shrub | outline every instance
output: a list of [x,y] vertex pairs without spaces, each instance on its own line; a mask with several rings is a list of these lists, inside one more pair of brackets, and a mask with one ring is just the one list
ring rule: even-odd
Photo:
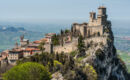
[[43,66],[41,64],[29,62],[26,62],[26,63],[18,65],[14,67],[8,71],[3,75],[3,80],[50,80],[51,78],[51,76],[47,69]]
[[54,70],[57,71],[61,69],[62,65],[62,63],[56,60],[54,60]]
[[86,75],[88,80],[97,80],[97,73],[93,67],[94,66],[92,66],[88,64],[87,63],[83,69],[83,71]]
[[70,52],[70,54],[73,58],[77,53],[77,51],[74,51]]

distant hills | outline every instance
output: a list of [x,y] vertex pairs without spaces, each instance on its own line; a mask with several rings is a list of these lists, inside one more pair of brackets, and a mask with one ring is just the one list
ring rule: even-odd
[[[6,49],[13,47],[16,41],[19,42],[19,37],[24,34],[25,36],[25,38],[27,38],[32,41],[39,39],[45,36],[43,35],[46,33],[52,32],[57,33],[62,29],[70,28],[71,26],[71,24],[49,24],[45,23],[41,24],[33,24],[29,23],[31,24],[23,23],[0,23],[0,51]],[[122,24],[125,22],[123,22],[113,21],[112,29],[114,33],[115,41],[116,48],[120,50],[129,52],[130,51],[129,46],[130,46],[130,42],[129,40],[125,40],[120,37],[124,36],[122,37],[127,36],[125,37],[129,36],[130,38],[130,33],[129,29],[130,31],[129,23]]]
[[15,46],[13,45],[17,42],[19,42],[20,38],[21,35],[25,35],[25,39],[26,38],[32,41],[39,39],[45,36],[44,35],[44,34],[40,32],[30,31],[23,28],[25,27],[20,27],[6,26],[0,26],[0,51],[7,49],[9,49]]
[[0,32],[5,32],[5,31],[9,32],[7,31],[12,32],[16,32],[23,31],[27,31],[22,27],[18,27],[18,28],[10,26],[8,27],[0,26]]

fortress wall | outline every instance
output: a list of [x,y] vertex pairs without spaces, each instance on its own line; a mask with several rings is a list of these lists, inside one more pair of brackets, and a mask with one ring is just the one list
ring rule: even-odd
[[[75,50],[77,50],[78,40],[78,38],[73,38],[72,42],[68,43],[65,43],[62,47],[61,45],[55,46],[53,47],[53,51],[56,53],[61,53],[62,52],[67,53],[71,52]],[[94,44],[95,43],[101,44],[100,43],[106,44],[107,42],[107,38],[102,36],[103,37],[94,37],[86,38],[84,41],[86,46],[87,45],[91,43],[91,40]],[[50,44],[45,44],[44,47],[45,47],[45,51],[50,53]]]
[[88,25],[91,26],[98,26],[98,23],[96,18],[95,20],[91,21],[90,20]]
[[71,52],[77,49],[77,46],[76,46],[71,43],[72,44],[67,44],[63,46],[58,46],[54,47],[54,52],[57,53],[57,52],[60,53],[62,52],[67,53]]
[[99,32],[101,36],[103,33],[103,26],[89,26],[87,30],[88,33],[90,30],[90,35],[94,35],[92,34],[97,33]]
[[57,46],[56,45],[53,49],[55,53],[58,52],[58,53],[65,52],[66,53],[71,52],[77,49],[77,43],[78,45],[77,39],[73,39],[71,43],[67,43],[62,46],[61,45]]
[[80,26],[78,25],[75,26],[76,30],[80,30]]

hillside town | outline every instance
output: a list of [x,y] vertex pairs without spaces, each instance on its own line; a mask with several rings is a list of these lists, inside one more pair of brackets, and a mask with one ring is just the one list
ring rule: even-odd
[[81,23],[83,24],[73,23],[71,29],[72,30],[61,30],[60,34],[52,33],[45,34],[45,37],[39,40],[38,40],[31,42],[27,39],[24,38],[24,35],[20,36],[20,46],[16,41],[16,43],[13,49],[3,51],[0,55],[0,65],[8,63],[14,65],[16,64],[17,60],[22,59],[20,58],[28,57],[32,56],[36,54],[40,54],[41,52],[40,48],[39,50],[39,46],[42,42],[46,43],[44,44],[45,52],[52,53],[58,53],[63,52],[65,53],[73,51],[77,49],[78,40],[78,36],[83,36],[85,40],[85,45],[89,45],[87,44],[91,42],[89,41],[98,42],[100,44],[105,44],[106,41],[104,40],[107,40],[105,36],[107,36],[106,32],[107,32],[108,28],[110,28],[111,24],[111,22],[107,20],[106,7],[102,6],[101,5],[98,9],[98,15],[96,15],[96,12],[90,12],[90,18],[88,23]]

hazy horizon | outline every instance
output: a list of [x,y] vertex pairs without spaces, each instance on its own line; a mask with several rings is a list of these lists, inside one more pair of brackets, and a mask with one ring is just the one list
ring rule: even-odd
[[109,21],[110,20],[124,20],[129,21],[130,19],[130,12],[128,9],[128,7],[130,7],[129,3],[130,1],[128,0],[123,1],[123,0],[87,0],[67,0],[31,0],[21,0],[23,1],[17,0],[1,0],[0,5],[0,22],[19,22],[36,23],[57,23],[59,22],[63,23],[68,22],[72,23],[73,22],[87,22],[89,18],[89,13],[90,11],[94,11],[97,12],[97,8],[101,5],[103,5],[107,7],[107,12]]

